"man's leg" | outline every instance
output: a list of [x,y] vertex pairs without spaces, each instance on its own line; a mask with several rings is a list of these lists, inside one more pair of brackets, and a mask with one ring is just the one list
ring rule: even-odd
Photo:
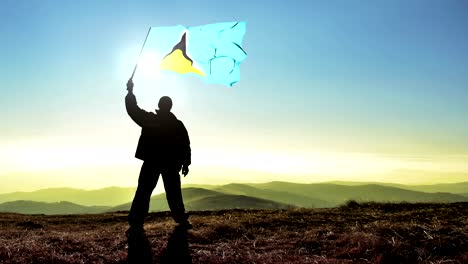
[[143,228],[144,220],[148,212],[149,208],[150,198],[153,191],[157,183],[159,176],[160,172],[157,166],[149,162],[145,161],[142,166],[141,169],[138,182],[138,186],[132,203],[129,215],[128,221],[131,228]]
[[179,171],[177,167],[170,167],[168,168],[163,168],[161,174],[162,174],[167,200],[173,217],[176,222],[180,224],[188,224],[188,216],[185,212],[185,208],[183,202],[181,190],[181,183],[180,178]]

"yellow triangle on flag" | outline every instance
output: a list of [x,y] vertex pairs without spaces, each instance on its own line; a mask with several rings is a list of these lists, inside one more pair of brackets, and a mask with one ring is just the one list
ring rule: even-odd
[[166,70],[173,71],[180,74],[193,73],[203,76],[205,76],[205,74],[200,70],[192,66],[192,62],[187,59],[183,54],[183,52],[179,49],[175,49],[162,60],[160,65],[160,69]]

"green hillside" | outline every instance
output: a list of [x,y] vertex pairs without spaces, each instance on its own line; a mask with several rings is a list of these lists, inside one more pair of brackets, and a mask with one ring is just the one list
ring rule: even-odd
[[[198,211],[203,210],[236,209],[234,208],[267,209],[289,208],[293,206],[286,204],[272,201],[243,195],[233,195],[215,191],[198,188],[183,188],[182,191],[184,202],[186,210]],[[150,211],[165,211],[169,210],[165,194],[159,194],[151,197],[150,206]],[[125,211],[130,210],[131,203],[126,203],[109,209],[109,211]]]
[[[199,199],[204,197],[218,195],[223,193],[217,192],[200,188],[182,188],[182,192],[184,203],[186,207],[191,200],[195,199]],[[165,211],[169,209],[167,202],[165,193],[160,194],[151,196],[150,205],[150,211]],[[131,204],[131,199],[130,202],[125,203],[111,208],[109,211],[126,211],[130,210]]]
[[445,184],[423,185],[403,185],[401,188],[418,191],[435,193],[436,192],[445,192],[458,194],[466,192],[468,189],[468,182],[463,182],[461,183]]
[[28,214],[45,214],[49,215],[60,214],[92,214],[105,212],[110,207],[96,206],[83,206],[68,202],[58,202],[50,203],[30,201],[16,201],[8,202],[0,204],[0,212],[6,212]]
[[356,186],[348,186],[324,183],[318,184],[302,184],[283,182],[269,182],[271,183],[253,184],[249,185],[257,188],[294,193],[317,199],[325,200],[335,206],[343,203],[349,200],[365,201],[388,202],[399,202],[403,201],[410,202],[459,202],[468,201],[466,197],[459,195],[447,193],[427,193],[408,190],[392,187],[373,184]]
[[270,200],[263,199],[242,195],[236,195],[222,194],[220,195],[210,196],[190,201],[186,206],[187,210],[197,211],[206,210],[238,209],[284,209],[293,208],[294,206],[282,203],[275,202]]
[[375,184],[384,186],[395,187],[415,191],[434,193],[439,192],[453,193],[456,194],[466,193],[466,190],[468,190],[468,182],[451,183],[445,184],[420,185],[408,185],[391,183],[371,182],[358,182],[336,181],[327,182],[327,183],[334,184],[350,186],[360,186],[364,185]]
[[[210,189],[190,187],[182,189],[184,201],[187,210],[209,210],[243,208],[268,209],[288,208],[292,206],[297,207],[321,208],[338,206],[349,200],[384,202],[468,202],[468,193],[458,194],[440,192],[430,193],[410,190],[403,188],[373,184],[361,184],[355,183],[351,185],[325,183],[311,184],[304,184],[284,182],[270,182],[259,184],[229,184],[220,186],[206,185]],[[105,211],[126,211],[130,209],[134,193],[134,188],[111,187],[98,190],[81,190],[66,188],[45,189],[34,192],[13,193],[0,195],[0,211],[34,214],[41,213],[47,214],[98,213]],[[152,196],[150,206],[150,211],[165,211],[169,210],[166,199],[165,193]],[[2,199],[9,202],[1,203]],[[443,185],[449,189],[450,185]],[[16,199],[16,201],[9,201],[9,199]],[[103,206],[108,204],[113,206]]]
[[225,193],[249,196],[273,201],[281,203],[290,204],[300,207],[304,207],[308,208],[329,206],[331,205],[327,201],[298,194],[284,191],[280,191],[265,189],[256,188],[245,184],[227,184],[229,185],[224,185],[217,188],[215,190]]
[[91,206],[115,206],[129,201],[133,199],[135,188],[111,187],[93,190],[85,190],[69,188],[52,188],[29,192],[17,192],[4,194],[0,194],[0,203],[11,201],[22,200],[45,202],[51,202],[66,201],[82,205]]

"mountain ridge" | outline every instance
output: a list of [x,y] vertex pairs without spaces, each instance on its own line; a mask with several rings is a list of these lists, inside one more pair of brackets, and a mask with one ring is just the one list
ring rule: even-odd
[[54,215],[59,214],[63,215],[68,214],[91,214],[102,213],[109,209],[109,207],[99,206],[86,206],[80,205],[65,201],[55,202],[51,203],[43,202],[31,201],[19,200],[15,201],[7,202],[0,204],[0,212],[14,213],[29,214],[43,214]]
[[[128,187],[123,187],[111,186],[103,188],[90,190],[79,189],[67,187],[51,188],[42,189],[30,192],[17,192],[0,194],[0,203],[19,200],[24,200],[44,202],[48,203],[62,201],[66,201],[81,205],[90,206],[113,206],[124,203],[133,198],[134,194],[136,188]],[[101,198],[105,196],[105,199]]]
[[[279,209],[295,207],[314,208],[320,208],[335,207],[345,203],[350,200],[361,202],[371,201],[378,202],[408,202],[412,203],[425,202],[468,202],[468,193],[463,195],[443,192],[430,193],[410,190],[396,187],[377,184],[362,184],[348,185],[329,183],[314,183],[308,184],[275,181],[271,182],[247,184],[235,183],[223,185],[207,185],[210,189],[195,187],[186,187],[182,189],[184,201],[187,210],[212,210],[241,208],[250,209]],[[0,211],[24,213],[66,214],[71,213],[92,213],[130,210],[135,188],[109,187],[95,190],[83,190],[68,188],[56,188],[33,192],[33,196],[50,200],[46,201],[38,201],[22,199],[0,203]],[[164,211],[169,210],[164,193],[151,196],[150,211]],[[109,200],[115,202],[122,201],[114,205],[105,205]],[[80,199],[88,204],[75,203]],[[76,199],[69,201],[64,200],[71,197]],[[16,192],[12,197],[19,197]],[[67,202],[61,205],[59,201]],[[48,196],[51,192],[55,195]],[[20,197],[26,193],[20,193]],[[42,196],[37,194],[46,194]]]

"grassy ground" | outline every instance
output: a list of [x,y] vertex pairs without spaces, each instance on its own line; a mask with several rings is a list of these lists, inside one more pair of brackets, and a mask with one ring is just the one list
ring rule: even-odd
[[136,255],[138,264],[144,256],[151,257],[154,263],[344,263],[468,263],[468,203],[442,204],[360,204],[351,202],[341,208],[323,209],[268,210],[236,210],[205,212],[192,212],[190,218],[194,229],[187,232],[176,228],[168,213],[152,213],[147,219],[146,236],[127,239],[125,232],[127,228],[125,213],[59,216],[0,214],[0,263],[126,263],[129,252],[131,261]]

